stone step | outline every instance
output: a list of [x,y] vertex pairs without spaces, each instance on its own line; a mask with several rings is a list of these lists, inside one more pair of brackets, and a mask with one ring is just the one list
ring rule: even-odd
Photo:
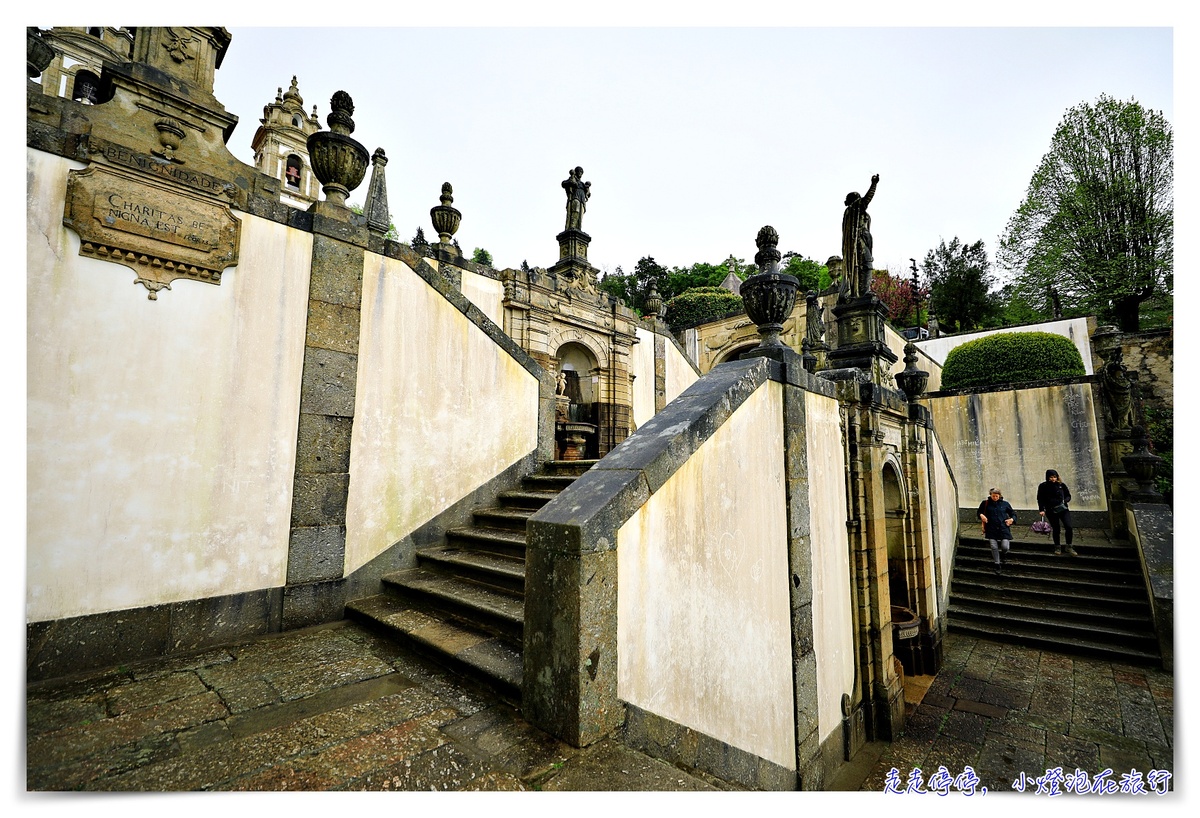
[[463,624],[434,616],[390,594],[381,594],[347,603],[347,615],[412,646],[431,659],[454,669],[463,671],[490,685],[519,704],[523,669],[520,647],[507,639],[473,629]]
[[551,491],[560,492],[577,479],[578,475],[572,474],[548,474],[540,473],[527,476],[522,481],[525,488],[538,491]]
[[1158,651],[1117,645],[1103,640],[1062,637],[1047,634],[1041,630],[1011,625],[991,625],[987,627],[951,614],[948,621],[949,628],[953,631],[997,641],[1021,644],[1033,648],[1091,656],[1135,664],[1160,664],[1161,658]]
[[474,511],[474,521],[475,527],[489,528],[520,532],[524,536],[529,518],[535,513],[535,509],[516,509],[495,507],[486,509],[482,509]]
[[994,563],[956,566],[954,576],[965,580],[995,584],[997,579],[1004,580],[1000,585],[1017,590],[1037,590],[1060,593],[1066,596],[1082,596],[1093,595],[1099,598],[1120,599],[1146,599],[1146,589],[1139,576],[1135,582],[1123,575],[1107,577],[1093,572],[1065,569],[1053,574],[1016,563],[1005,564],[1001,578],[994,575]]
[[1018,624],[1062,635],[1083,638],[1098,638],[1115,642],[1142,644],[1153,648],[1157,643],[1148,616],[1114,617],[1103,611],[1079,611],[1052,605],[1041,607],[1024,606],[995,600],[977,599],[951,595],[949,613],[952,618],[969,618],[984,626],[992,622],[1003,624]]
[[403,596],[413,596],[425,607],[437,609],[456,619],[477,629],[518,640],[522,639],[524,606],[523,598],[500,589],[422,568],[413,568],[392,573],[382,577],[385,587],[398,591]]
[[523,559],[497,553],[455,546],[450,544],[422,549],[417,552],[419,565],[504,589],[511,593],[522,594],[524,590],[525,574]]
[[548,461],[543,464],[543,473],[551,475],[571,475],[577,477],[581,475],[598,462],[598,460],[592,459],[587,460],[576,460],[572,461],[560,460],[554,460]]
[[1023,609],[1060,611],[1065,615],[1119,617],[1150,621],[1150,607],[1147,600],[1132,598],[1116,598],[1099,595],[1076,595],[1068,596],[1058,593],[1016,588],[1004,584],[1003,577],[995,577],[998,582],[970,582],[956,577],[951,586],[951,602],[960,599],[996,605],[1008,605]]
[[538,490],[525,489],[504,491],[497,496],[504,508],[514,510],[525,510],[536,511],[559,495],[560,490]]
[[461,548],[506,555],[524,560],[527,541],[524,531],[469,526],[447,530],[446,535],[448,545],[453,545]]

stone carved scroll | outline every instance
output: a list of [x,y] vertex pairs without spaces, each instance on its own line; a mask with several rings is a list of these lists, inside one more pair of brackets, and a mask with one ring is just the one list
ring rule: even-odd
[[87,169],[69,173],[63,223],[79,235],[81,242],[80,254],[125,265],[137,274],[136,282],[146,286],[150,300],[156,300],[159,289],[170,289],[171,281],[182,278],[219,285],[224,269],[237,263],[240,223],[227,205],[189,192],[185,187],[169,186],[155,178],[95,164]]

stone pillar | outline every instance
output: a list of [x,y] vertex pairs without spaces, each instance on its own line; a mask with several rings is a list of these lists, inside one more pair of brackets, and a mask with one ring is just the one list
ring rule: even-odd
[[307,141],[314,169],[329,200],[313,203],[313,245],[303,367],[287,573],[283,604],[283,629],[293,629],[342,618],[346,594],[344,583],[346,523],[351,441],[356,396],[363,271],[370,235],[365,221],[344,205],[347,194],[361,183],[366,167],[367,150],[348,135],[354,130],[352,99],[342,90],[331,99],[330,130],[312,133]]

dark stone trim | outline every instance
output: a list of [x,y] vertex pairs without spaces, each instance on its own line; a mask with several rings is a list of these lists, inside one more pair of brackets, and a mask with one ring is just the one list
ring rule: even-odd
[[[515,488],[536,465],[535,453],[531,453],[419,527],[347,577],[307,582],[290,582],[289,588],[275,587],[229,595],[31,623],[27,623],[27,681],[40,681],[135,661],[160,658],[208,647],[231,644],[260,636],[341,619],[346,601],[382,592],[382,575],[415,565],[415,550],[442,542],[446,529],[466,524],[476,506],[493,504],[500,491]],[[285,595],[289,602],[289,616],[284,619],[283,606]]]
[[923,394],[920,399],[944,397],[1040,388],[1076,384],[1099,384],[1099,378],[1096,374],[1082,376],[1013,383],[997,384],[975,387],[966,387],[954,389],[944,389]]
[[797,771],[788,769],[768,760],[631,704],[625,703],[627,717],[621,732],[622,740],[629,746],[684,769],[699,771],[751,790],[786,791],[799,789]]
[[279,631],[282,623],[283,589],[276,587],[235,594],[47,621],[27,623],[26,679],[31,682],[60,677],[122,663],[165,656],[239,641]]
[[1128,530],[1134,537],[1141,565],[1142,575],[1151,605],[1151,611],[1164,670],[1173,671],[1174,617],[1173,569],[1173,513],[1170,507],[1162,504],[1126,503],[1126,514],[1129,519]]

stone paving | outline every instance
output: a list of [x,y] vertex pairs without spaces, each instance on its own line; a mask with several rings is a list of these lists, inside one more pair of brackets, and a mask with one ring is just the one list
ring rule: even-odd
[[[618,736],[579,751],[528,725],[511,705],[362,627],[346,622],[164,660],[156,660],[27,687],[27,789],[36,791],[355,790],[600,790],[667,791],[736,789],[709,776],[688,773],[621,745]],[[1173,677],[1161,671],[1066,656],[953,635],[946,640],[945,664],[910,717],[905,735],[892,744],[874,743],[835,779],[834,789],[883,791],[894,767],[904,788],[914,767],[930,776],[940,765],[957,775],[970,765],[988,790],[1007,790],[1023,771],[1030,780],[1052,767],[1096,773],[1111,767],[1114,781],[1129,771],[1173,770]]]
[[107,791],[466,790],[474,791],[569,790],[729,790],[722,781],[705,781],[608,739],[580,751],[528,725],[511,705],[362,627],[345,622],[177,658],[140,663],[74,678],[30,685],[27,690],[27,789]]
[[969,765],[988,792],[1020,789],[1023,780],[1026,792],[1046,791],[1055,775],[1046,772],[1060,767],[1064,775],[1084,771],[1090,780],[1109,768],[1112,786],[1135,786],[1140,779],[1152,798],[1151,771],[1159,789],[1174,786],[1161,772],[1174,774],[1174,726],[1173,675],[1162,670],[1065,655],[952,634],[945,641],[945,663],[907,722],[904,736],[889,745],[880,744],[878,758],[854,790],[885,791],[893,775],[892,786],[907,790],[915,768],[926,782],[942,766],[955,778]]

